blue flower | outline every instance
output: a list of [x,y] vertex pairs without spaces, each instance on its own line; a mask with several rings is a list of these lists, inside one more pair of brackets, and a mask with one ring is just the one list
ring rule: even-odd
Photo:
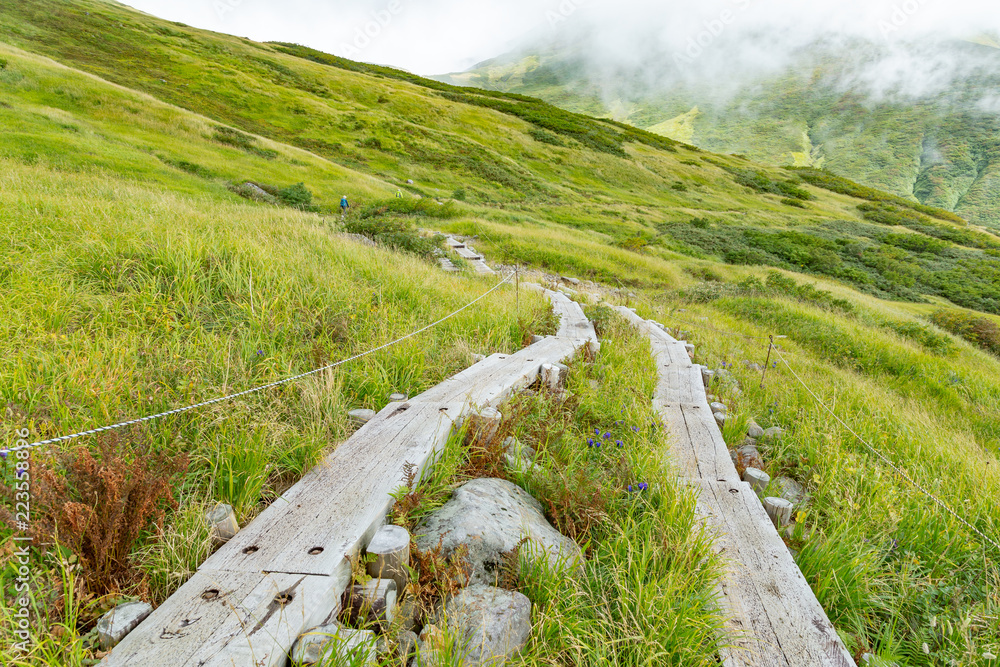
[[618,447],[623,447],[624,445],[622,440],[616,440],[616,443]]
[[264,356],[264,352],[262,350],[258,349],[257,351],[257,355],[260,356]]
[[633,492],[633,487],[632,485],[628,485],[628,492],[631,493]]
[[23,476],[22,475],[26,473],[27,471],[22,469],[18,469],[16,472],[16,476],[19,478]]
[[639,483],[638,487],[640,491],[644,491],[648,489],[648,484],[644,482],[640,482],[642,483]]
[[777,362],[775,361],[776,362],[772,362],[772,367],[775,368],[777,367]]
[[611,433],[609,432],[605,432],[603,437],[605,438],[603,439],[610,439],[611,437]]
[[595,444],[596,448],[600,448],[602,444],[600,441],[597,441]]
[[589,447],[593,447],[594,445],[595,444],[593,439],[592,438],[588,438],[587,442]]
[[624,422],[621,420],[619,420],[615,423],[618,425],[622,425]]
[[600,429],[595,427],[595,435],[600,435]]
[[7,449],[3,449],[1,450],[0,451],[0,458],[6,459],[8,454],[8,450]]
[[633,425],[634,426],[631,426],[632,431],[637,432],[639,432],[639,428],[638,427]]

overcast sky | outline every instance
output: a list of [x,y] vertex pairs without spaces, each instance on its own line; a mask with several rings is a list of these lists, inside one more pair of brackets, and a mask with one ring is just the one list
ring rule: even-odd
[[827,34],[862,36],[884,41],[920,38],[928,34],[969,37],[985,31],[1000,32],[1000,13],[995,0],[682,0],[349,0],[127,0],[126,4],[154,15],[206,29],[248,37],[255,40],[296,42],[353,59],[400,67],[423,75],[459,71],[517,46],[526,37],[546,39],[561,30],[586,29],[596,32],[595,50],[624,63],[643,50],[631,48],[637,36],[658,40],[665,53],[681,53],[698,39],[709,49],[724,43],[730,53],[744,35],[772,31],[786,42],[800,43]]

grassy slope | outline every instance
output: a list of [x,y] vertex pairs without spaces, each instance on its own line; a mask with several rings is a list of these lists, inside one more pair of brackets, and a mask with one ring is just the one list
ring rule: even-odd
[[[409,330],[481,292],[484,283],[444,277],[430,264],[344,242],[323,216],[244,202],[225,187],[244,178],[285,186],[303,180],[325,206],[346,192],[360,203],[386,196],[410,176],[425,194],[465,188],[473,203],[451,229],[478,232],[492,256],[631,286],[654,315],[678,304],[729,328],[790,334],[790,360],[851,420],[996,539],[999,363],[961,343],[947,354],[920,346],[912,334],[932,304],[888,304],[835,283],[822,284],[865,308],[854,317],[777,295],[729,298],[700,305],[665,296],[664,289],[696,283],[696,276],[736,281],[760,270],[719,264],[710,252],[694,258],[674,237],[631,251],[621,241],[660,234],[657,223],[706,218],[720,231],[743,223],[778,229],[857,222],[857,199],[805,186],[818,198],[801,211],[735,184],[731,174],[693,150],[664,151],[633,142],[625,145],[630,159],[583,148],[570,138],[562,148],[530,139],[531,124],[505,113],[449,101],[419,85],[311,63],[260,45],[171,25],[105,3],[35,3],[0,7],[0,20],[9,38],[193,109],[198,115],[4,46],[0,117],[13,130],[0,137],[5,228],[1,258],[4,402],[11,404],[4,437],[23,424],[49,435],[168,407],[309,368]],[[853,648],[906,649],[909,664],[986,664],[974,656],[998,648],[995,576],[970,579],[977,562],[970,539],[838,430],[780,372],[765,393],[750,391],[735,404],[737,413],[796,427],[783,449],[767,453],[772,472],[792,472],[814,494],[808,521],[836,539],[806,544],[800,560]],[[380,405],[391,389],[418,391],[466,362],[468,352],[513,348],[525,331],[513,319],[513,296],[505,293],[427,337],[352,368],[352,372],[246,400],[233,411],[219,408],[152,427],[146,437],[161,448],[194,453],[195,464],[184,487],[187,509],[170,523],[168,540],[142,560],[160,596],[204,553],[189,544],[197,532],[199,503],[228,497],[216,474],[233,468],[255,492],[239,498],[245,519],[344,432],[343,405]],[[261,137],[256,148],[277,152],[271,159],[215,141],[217,121],[314,149],[312,153]],[[707,363],[759,359],[763,352],[705,332],[696,339]],[[118,29],[112,39],[58,32],[86,11],[102,24],[81,31]],[[530,174],[510,185],[483,177],[464,158]],[[296,87],[249,59],[264,56],[330,97]],[[265,478],[242,466],[250,449],[272,470]],[[406,137],[407,148],[375,147],[372,137]],[[880,548],[891,538],[907,544],[907,556]],[[203,80],[214,82],[218,91],[184,95]],[[750,165],[740,159],[709,157],[728,167]],[[895,614],[906,621],[887,632],[882,622]],[[305,121],[287,110],[296,104],[308,110]],[[136,58],[118,63],[112,47]],[[256,301],[249,308],[250,269]],[[952,569],[965,573],[955,587]]]
[[[997,87],[996,78],[958,83],[939,99],[910,104],[866,100],[862,95],[840,94],[826,76],[835,77],[846,65],[828,56],[816,65],[803,65],[809,76],[787,73],[753,85],[722,104],[715,101],[710,91],[674,86],[668,94],[645,93],[641,83],[636,83],[626,122],[690,142],[707,150],[748,155],[752,159],[778,165],[803,164],[811,151],[830,170],[866,184],[960,213],[972,222],[994,228],[1000,227],[1000,146],[997,142],[998,120],[963,101]],[[622,105],[604,102],[607,96],[587,83],[586,72],[576,65],[571,54],[563,53],[549,57],[534,55],[522,60],[512,56],[492,61],[472,71],[441,80],[536,96],[568,109],[604,117]],[[698,106],[699,117],[678,126],[670,122]],[[977,57],[991,52],[986,46],[957,44],[956,49],[978,49]]]

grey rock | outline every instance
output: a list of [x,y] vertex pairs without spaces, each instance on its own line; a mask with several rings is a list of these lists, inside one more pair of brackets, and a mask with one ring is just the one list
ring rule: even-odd
[[532,344],[538,343],[545,339],[542,336],[534,335],[532,337]]
[[414,184],[414,181],[411,179],[407,179],[406,182],[408,184]]
[[298,637],[292,649],[291,656],[293,664],[313,665],[322,662],[326,664],[340,664],[339,659],[360,657],[365,663],[374,665],[376,661],[377,637],[372,631],[351,629],[338,623],[334,623],[311,628]]
[[365,424],[376,416],[376,412],[369,409],[356,409],[348,412],[348,416],[353,423],[360,425]]
[[775,479],[775,485],[778,489],[781,497],[795,505],[802,503],[805,498],[805,491],[803,486],[796,481],[788,477],[779,477]]
[[441,544],[444,555],[449,555],[462,544],[467,548],[466,557],[471,568],[470,584],[494,584],[497,569],[502,562],[504,554],[513,550],[523,536],[529,539],[524,548],[527,553],[546,558],[553,567],[574,567],[582,561],[581,549],[574,541],[555,530],[544,517],[541,504],[525,491],[511,482],[498,479],[475,479],[459,487],[444,506],[426,518],[416,530],[416,544],[422,549],[429,549]]
[[407,394],[401,393],[392,393],[387,399],[391,402],[404,402],[408,400]]
[[744,444],[736,449],[735,451],[737,458],[741,458],[747,464],[757,467],[764,462],[757,447],[753,444]]
[[569,283],[573,285],[578,285],[580,284],[580,280],[575,278],[565,276],[561,276],[561,280],[565,282]]
[[412,596],[407,596],[398,603],[396,609],[395,622],[402,631],[407,631],[415,633],[420,629],[420,611]]
[[726,414],[719,412],[714,412],[713,414],[716,421],[720,428],[724,426],[726,421]]
[[723,414],[727,414],[728,410],[727,406],[723,403],[719,402],[713,402],[709,405],[713,412],[720,412]]
[[532,460],[538,455],[535,449],[527,445],[522,444],[515,437],[511,436],[503,440],[503,446],[506,452],[510,454]]
[[484,361],[486,358],[486,356],[481,354],[475,353],[474,352],[471,356],[473,363],[478,363]]
[[416,652],[418,643],[418,636],[413,632],[409,630],[401,630],[396,636],[396,655],[399,661],[399,664],[403,664]]
[[780,427],[772,427],[767,429],[763,433],[763,437],[770,440],[780,440],[784,433],[784,429]]
[[747,435],[751,438],[755,439],[759,439],[763,437],[765,433],[764,429],[757,424],[754,420],[750,420],[747,427]]
[[496,666],[503,665],[527,643],[531,629],[531,601],[521,593],[480,585],[473,585],[463,590],[448,600],[445,613],[449,629],[458,635],[462,646],[464,667]]
[[106,651],[119,643],[125,636],[142,622],[152,611],[152,606],[145,602],[137,601],[121,604],[104,614],[99,620],[97,624],[98,637],[101,648]]

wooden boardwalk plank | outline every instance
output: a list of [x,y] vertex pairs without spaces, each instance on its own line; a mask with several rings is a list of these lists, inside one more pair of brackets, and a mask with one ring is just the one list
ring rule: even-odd
[[726,619],[726,646],[719,652],[725,667],[853,667],[853,661],[750,486],[740,481],[728,450],[707,402],[699,366],[692,365],[682,345],[658,327],[626,308],[618,308],[624,317],[648,335],[660,375],[653,402],[670,429],[672,450],[683,481],[701,490],[697,510],[715,537],[714,547],[730,564],[718,588],[718,603]]
[[249,525],[206,560],[200,569],[227,571],[279,572],[316,575],[337,576],[350,564],[345,561],[367,542],[381,524],[392,503],[390,494],[402,484],[405,464],[411,463],[422,469],[444,443],[455,421],[461,416],[464,404],[454,401],[450,403],[436,402],[395,404],[388,406],[267,508]]
[[592,323],[585,317],[582,307],[563,293],[544,290],[545,294],[549,297],[553,305],[553,311],[561,320],[555,336],[579,339],[597,343],[598,339]]
[[716,538],[714,548],[732,563],[719,589],[721,607],[731,614],[727,624],[733,640],[722,656],[725,665],[744,665],[758,667],[855,667],[853,661],[785,545],[778,535],[757,497],[747,483],[703,481],[694,484],[701,492],[697,508]]
[[247,572],[222,572],[211,570],[200,570],[165,603],[152,612],[142,625],[124,638],[102,664],[150,667],[175,667],[179,665],[219,666],[246,665],[284,665],[286,660],[286,647],[290,647],[302,628],[322,623],[339,603],[340,592],[348,582],[327,577]]
[[[427,469],[446,440],[455,420],[475,406],[494,405],[535,380],[542,364],[563,361],[588,342],[583,339],[549,337],[514,354],[492,356],[405,403],[391,403],[201,565],[197,573],[104,658],[102,665],[285,665],[287,653],[301,631],[324,621],[335,609],[351,575],[349,557],[365,546],[393,503],[389,494],[402,484],[405,463],[413,463],[420,472]],[[582,310],[570,311],[569,326],[583,329],[573,318],[583,318]],[[287,599],[280,605],[274,597],[283,592]],[[206,590],[217,592],[205,599]]]
[[739,477],[728,450],[710,410],[707,406],[671,403],[663,403],[655,406],[668,425],[671,437],[671,448],[681,477],[686,479],[739,482]]

